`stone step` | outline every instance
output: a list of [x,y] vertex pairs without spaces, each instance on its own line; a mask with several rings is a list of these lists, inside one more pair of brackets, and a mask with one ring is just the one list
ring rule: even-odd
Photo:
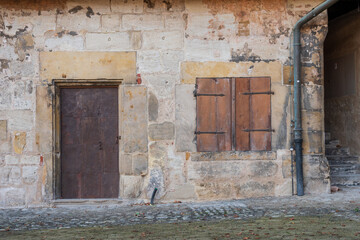
[[347,157],[350,153],[349,148],[339,147],[341,148],[327,148],[326,146],[325,153],[327,155],[347,155]]
[[330,166],[333,165],[341,165],[345,164],[352,165],[360,163],[359,157],[355,156],[351,156],[327,155],[326,157],[328,161]]
[[340,165],[330,165],[330,174],[334,176],[339,175],[344,175],[348,174],[350,175],[359,174],[360,176],[360,164],[356,164],[352,165],[348,164],[344,164]]
[[340,140],[329,140],[327,141],[326,142],[326,146],[334,146],[334,147],[342,145],[340,144]]
[[342,186],[355,186],[360,185],[360,174],[348,174],[344,175],[330,175],[330,177],[331,185]]

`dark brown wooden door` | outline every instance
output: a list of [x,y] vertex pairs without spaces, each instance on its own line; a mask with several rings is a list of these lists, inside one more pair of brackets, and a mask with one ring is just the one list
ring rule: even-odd
[[119,191],[119,173],[118,158],[119,154],[118,139],[118,88],[105,87],[107,88],[62,88],[60,93],[61,123],[61,198],[117,198]]

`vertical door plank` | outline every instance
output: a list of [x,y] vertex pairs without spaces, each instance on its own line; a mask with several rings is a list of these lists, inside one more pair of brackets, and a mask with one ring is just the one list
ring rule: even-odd
[[[216,132],[216,97],[210,96],[197,96],[197,131],[206,132]],[[217,137],[216,134],[197,134],[197,151],[201,152],[204,151],[218,151]],[[216,93],[216,85],[214,79],[197,79],[197,87],[198,85],[197,93],[202,94],[211,94]]]
[[[271,129],[271,109],[270,104],[271,94],[255,94],[251,96],[250,109],[250,113],[251,117],[250,120],[250,125],[252,129]],[[251,150],[271,150],[271,132],[261,131],[263,132],[250,132],[250,140]],[[250,92],[270,92],[270,78],[263,77],[261,78],[251,78],[250,83]]]
[[250,150],[250,139],[249,132],[243,131],[250,128],[249,122],[250,124],[249,107],[250,104],[249,99],[249,95],[243,95],[244,92],[249,92],[250,90],[249,82],[249,78],[236,78],[235,81],[236,94],[235,99],[235,122],[236,120],[235,127],[235,151],[246,151]]
[[217,114],[216,118],[217,124],[217,129],[216,127],[217,132],[226,132],[223,134],[217,134],[218,142],[218,151],[232,151],[232,129],[231,125],[232,115],[231,105],[232,101],[231,96],[231,81],[227,78],[222,79],[216,79],[215,84],[216,82],[216,90],[217,94],[224,94],[225,96],[216,97],[217,103],[217,108],[216,112]]

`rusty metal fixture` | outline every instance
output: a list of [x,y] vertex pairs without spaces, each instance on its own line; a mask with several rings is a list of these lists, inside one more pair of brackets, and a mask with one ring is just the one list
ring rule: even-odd
[[322,12],[330,7],[334,4],[340,0],[327,0],[313,9],[298,21],[295,25],[293,30],[294,34],[293,47],[294,45],[294,105],[295,125],[294,132],[295,154],[296,167],[297,189],[297,196],[304,196],[303,168],[302,163],[303,162],[302,149],[302,141],[303,143],[302,134],[301,111],[301,60],[300,55],[301,43],[300,39],[301,35],[300,31],[302,26]]

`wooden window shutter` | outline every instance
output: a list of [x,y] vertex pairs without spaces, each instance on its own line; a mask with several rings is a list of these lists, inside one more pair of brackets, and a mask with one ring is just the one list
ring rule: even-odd
[[208,151],[228,151],[232,150],[232,129],[231,125],[232,113],[231,82],[229,78],[224,78],[212,79],[197,79],[197,86],[195,91],[195,95],[197,98],[197,127],[196,131],[197,141],[197,151],[201,152]]
[[274,93],[271,90],[271,82],[269,77],[260,77],[256,78],[235,78],[236,95],[235,99],[236,103],[235,120],[236,124],[235,137],[235,149],[239,151],[254,150],[271,150],[271,99],[270,95]]

